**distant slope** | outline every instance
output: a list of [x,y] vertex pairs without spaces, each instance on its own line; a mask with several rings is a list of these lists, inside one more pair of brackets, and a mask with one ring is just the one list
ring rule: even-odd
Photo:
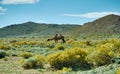
[[85,24],[81,26],[82,25],[77,25],[71,24],[73,25],[67,24],[60,25],[56,24],[50,24],[40,23],[28,22],[20,24],[16,24],[8,26],[5,27],[0,29],[0,37],[16,36],[30,34],[45,35],[52,35],[57,33],[61,33],[69,35],[78,35],[82,33],[87,34],[120,34],[120,16],[118,15],[110,14],[112,15],[108,15],[98,19],[92,22],[85,23]]
[[105,33],[111,34],[116,33],[114,34],[119,33],[120,33],[120,16],[112,14],[110,15],[108,15],[98,19],[92,22],[85,23],[83,26],[76,30],[76,32],[81,33],[87,33],[87,34],[89,33],[92,34],[90,33],[95,34],[93,33],[98,34],[104,34],[102,33],[106,34]]
[[65,25],[51,24],[38,23],[30,22],[25,22],[27,23],[17,24],[16,24],[8,26],[5,27],[0,29],[0,37],[15,36],[22,35],[31,34],[38,33],[40,35],[49,35],[58,33],[62,33],[67,34],[74,28],[78,27],[80,25],[68,25],[70,24],[66,25],[68,24]]

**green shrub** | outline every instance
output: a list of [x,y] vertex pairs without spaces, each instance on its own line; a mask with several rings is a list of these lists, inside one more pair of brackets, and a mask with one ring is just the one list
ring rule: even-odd
[[4,50],[0,50],[0,58],[4,58],[7,54],[6,53]]
[[22,67],[25,69],[32,69],[39,68],[43,68],[43,66],[45,62],[44,57],[40,55],[36,55],[36,56],[31,57],[28,59],[22,62]]
[[114,58],[113,57],[111,61],[113,62],[111,63],[116,63],[120,64],[120,57],[116,56]]

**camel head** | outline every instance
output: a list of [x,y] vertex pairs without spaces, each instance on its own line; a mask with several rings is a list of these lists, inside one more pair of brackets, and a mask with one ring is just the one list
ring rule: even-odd
[[53,39],[47,39],[47,41],[51,41]]

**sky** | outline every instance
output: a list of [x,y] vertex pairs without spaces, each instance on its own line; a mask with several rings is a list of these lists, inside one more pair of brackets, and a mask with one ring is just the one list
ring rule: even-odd
[[31,21],[39,23],[57,24],[76,24],[83,25],[85,23],[94,21],[94,20],[107,15],[112,14],[120,15],[120,0],[0,0],[0,28],[13,24],[18,24],[26,22]]

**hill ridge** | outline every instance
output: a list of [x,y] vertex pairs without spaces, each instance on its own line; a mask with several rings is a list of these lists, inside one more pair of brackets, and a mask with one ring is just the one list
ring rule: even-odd
[[85,23],[80,29],[79,27],[78,33],[101,33],[99,34],[103,33],[101,34],[106,33],[110,33],[108,34],[116,33],[120,33],[120,29],[119,31],[120,25],[120,16],[118,15],[111,14],[106,16],[105,16],[95,20],[96,21]]
[[114,34],[118,33],[119,35],[120,31],[120,16],[118,15],[111,14],[100,18],[99,18],[92,22],[85,23],[84,25],[66,24],[60,24],[62,25],[57,24],[53,24],[39,23],[34,22],[30,21],[23,23],[19,24],[15,24],[7,26],[3,28],[0,28],[0,37],[16,36],[29,34],[33,34],[35,33],[39,35],[52,35],[57,33],[61,33],[69,35],[78,35],[82,33],[87,34]]

